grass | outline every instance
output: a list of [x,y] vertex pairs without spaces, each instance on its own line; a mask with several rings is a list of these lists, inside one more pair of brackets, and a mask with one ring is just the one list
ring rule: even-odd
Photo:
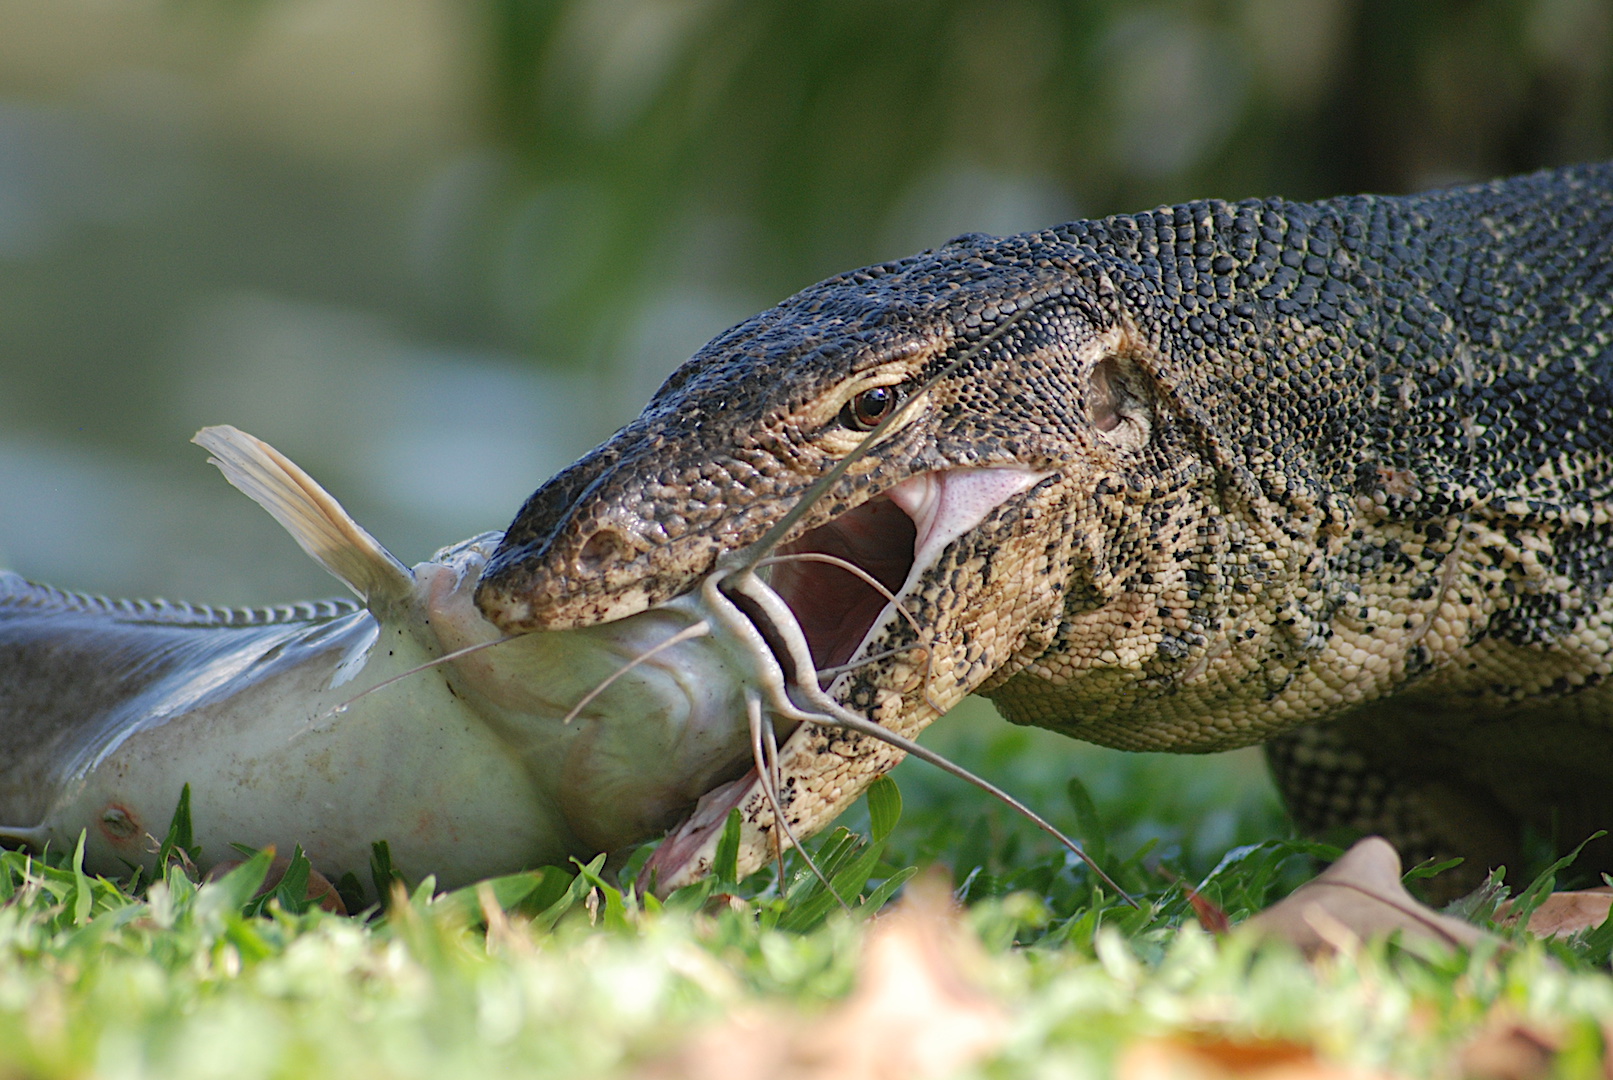
[[1598,1075],[1613,994],[1604,947],[1550,945],[1519,938],[1516,948],[1450,955],[1388,943],[1314,967],[1284,948],[1200,931],[1184,894],[1156,869],[1191,881],[1234,917],[1265,905],[1311,871],[1310,847],[1287,840],[1258,763],[1244,754],[1200,760],[1110,756],[973,716],[947,721],[933,739],[1069,827],[1102,826],[1090,839],[1123,886],[1144,900],[1137,912],[1097,889],[1084,870],[952,781],[904,767],[860,809],[861,819],[816,842],[819,859],[853,906],[848,914],[794,858],[781,889],[770,867],[744,882],[721,879],[642,903],[600,880],[594,867],[549,868],[438,896],[428,883],[396,889],[389,909],[354,918],[305,909],[288,890],[254,899],[269,863],[261,853],[218,881],[196,885],[177,856],[150,888],[85,876],[71,855],[0,854],[0,1077],[579,1076],[704,1074],[688,1057],[702,1031],[736,1054],[748,1046],[725,1026],[735,1013],[766,1017],[769,1045],[810,1036],[857,984],[873,913],[919,862],[943,860],[960,892],[971,950],[956,968],[1003,1025],[995,1050],[973,1070],[990,1076],[1144,1075],[1161,1060],[1199,1076],[1250,1074],[1259,1062],[1323,1071],[1331,1061],[1413,1075],[1453,1075],[1488,1043],[1520,1030],[1551,1050],[1556,1075]]

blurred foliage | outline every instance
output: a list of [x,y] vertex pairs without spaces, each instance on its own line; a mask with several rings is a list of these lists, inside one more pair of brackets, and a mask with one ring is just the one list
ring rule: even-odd
[[1097,0],[486,0],[491,53],[489,111],[495,134],[521,162],[519,286],[529,307],[527,326],[546,351],[575,355],[624,303],[689,263],[689,252],[729,229],[716,272],[749,293],[773,299],[838,270],[911,252],[890,248],[893,218],[949,172],[1032,178],[1062,193],[1080,214],[1093,217],[1191,197],[1273,195],[1308,198],[1358,191],[1396,192],[1609,155],[1613,142],[1613,8],[1606,0],[1185,0],[1150,3]]
[[[987,700],[972,696],[924,733],[923,743],[1013,793],[1071,837],[1077,838],[1109,871],[1122,863],[1141,866],[1144,877],[1125,882],[1127,888],[1159,888],[1167,880],[1154,872],[1162,864],[1184,879],[1202,880],[1229,849],[1284,835],[1289,829],[1259,749],[1207,756],[1117,751],[1080,743],[1051,731],[1000,723]],[[1058,879],[1069,883],[1083,875],[1055,842],[993,798],[921,761],[909,759],[892,773],[904,796],[905,814],[891,841],[895,859],[924,864],[939,862],[953,869],[954,883],[977,896],[1021,888],[1020,875],[1031,874],[1040,893],[1054,888],[1039,875],[1056,866]],[[862,819],[852,814],[846,822],[860,828]],[[1293,871],[1302,875],[1309,868],[1296,864]]]
[[[829,1067],[847,1047],[945,1037],[945,1026],[979,1016],[999,1017],[988,1063],[962,1076],[1167,1076],[1138,1066],[1174,1046],[1172,1076],[1604,1076],[1613,992],[1602,947],[1587,937],[1453,952],[1413,941],[1377,942],[1313,967],[1282,943],[1200,932],[1182,892],[1130,862],[1112,868],[1137,881],[1141,908],[1127,908],[1083,882],[1044,890],[1028,873],[1010,894],[967,891],[963,912],[907,904],[905,919],[866,919],[890,893],[867,882],[906,876],[878,860],[901,809],[888,789],[871,838],[835,833],[812,846],[851,911],[843,911],[792,854],[782,885],[768,867],[745,882],[709,879],[660,901],[627,893],[599,875],[602,861],[503,877],[444,894],[429,881],[390,889],[387,906],[345,918],[261,888],[272,859],[262,851],[217,880],[197,881],[178,858],[144,888],[85,874],[81,854],[0,852],[0,1076],[33,1078],[412,1077],[781,1076],[774,1041],[802,1048],[793,1077],[876,1075]],[[1265,905],[1299,846],[1281,841],[1233,851],[1198,889],[1232,917]],[[878,987],[906,1011],[869,1004]]]

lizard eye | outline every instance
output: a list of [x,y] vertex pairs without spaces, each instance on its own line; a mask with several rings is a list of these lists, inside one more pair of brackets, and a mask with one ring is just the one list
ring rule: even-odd
[[861,431],[870,431],[892,413],[900,402],[902,396],[898,388],[893,386],[878,386],[864,390],[855,395],[841,410],[840,421],[845,427]]

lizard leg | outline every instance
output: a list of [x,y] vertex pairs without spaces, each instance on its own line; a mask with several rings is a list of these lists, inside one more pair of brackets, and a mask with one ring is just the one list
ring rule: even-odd
[[1383,835],[1399,849],[1407,867],[1429,859],[1464,858],[1463,864],[1425,883],[1425,891],[1433,900],[1450,900],[1478,886],[1493,866],[1519,867],[1521,823],[1481,788],[1409,766],[1366,738],[1371,729],[1344,722],[1298,729],[1265,744],[1266,758],[1283,799],[1301,831],[1313,835]]

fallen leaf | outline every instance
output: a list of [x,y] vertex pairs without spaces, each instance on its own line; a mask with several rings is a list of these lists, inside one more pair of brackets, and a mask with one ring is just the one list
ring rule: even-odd
[[[305,899],[316,902],[321,909],[334,914],[348,915],[345,903],[332,882],[317,870],[309,867]],[[273,890],[279,885],[290,865],[291,858],[277,855],[271,863],[264,880],[254,896],[261,896]],[[242,860],[228,860],[214,865],[206,874],[203,880],[212,881],[217,880],[242,864]]]
[[850,1080],[947,1075],[987,1056],[1001,1043],[1007,1028],[1007,1011],[968,978],[965,971],[981,962],[978,945],[959,921],[944,877],[922,877],[909,884],[899,907],[874,923],[864,944],[856,990],[847,1000],[812,1020],[774,1010],[747,1010],[704,1032],[669,1060],[650,1065],[642,1075],[667,1080]]
[[[1591,889],[1552,893],[1532,912],[1527,927],[1530,933],[1540,937],[1565,938],[1575,933],[1600,926],[1607,918],[1613,903],[1613,888],[1604,886]],[[1497,909],[1497,920],[1509,922],[1508,915],[1511,906],[1510,902]]]
[[1289,941],[1310,957],[1355,948],[1363,941],[1400,931],[1404,937],[1434,941],[1453,946],[1468,946],[1485,939],[1500,941],[1473,924],[1439,913],[1414,899],[1401,884],[1401,860],[1392,845],[1381,837],[1368,837],[1357,842],[1334,864],[1285,899],[1242,923],[1253,931]]
[[1207,932],[1220,937],[1230,932],[1231,924],[1225,911],[1190,887],[1183,886],[1185,893],[1199,923]]
[[1231,923],[1229,917],[1222,908],[1205,897],[1164,867],[1159,867],[1155,870],[1169,882],[1181,888],[1202,928],[1212,935],[1221,936],[1231,932]]
[[1562,1044],[1561,1034],[1539,1025],[1508,1018],[1500,1018],[1484,1027],[1459,1053],[1457,1062],[1460,1075],[1471,1080],[1535,1080],[1553,1075],[1555,1057]]
[[1115,1069],[1118,1080],[1322,1080],[1388,1080],[1393,1074],[1323,1061],[1309,1045],[1282,1040],[1233,1038],[1219,1035],[1191,1034],[1137,1041],[1124,1050]]

